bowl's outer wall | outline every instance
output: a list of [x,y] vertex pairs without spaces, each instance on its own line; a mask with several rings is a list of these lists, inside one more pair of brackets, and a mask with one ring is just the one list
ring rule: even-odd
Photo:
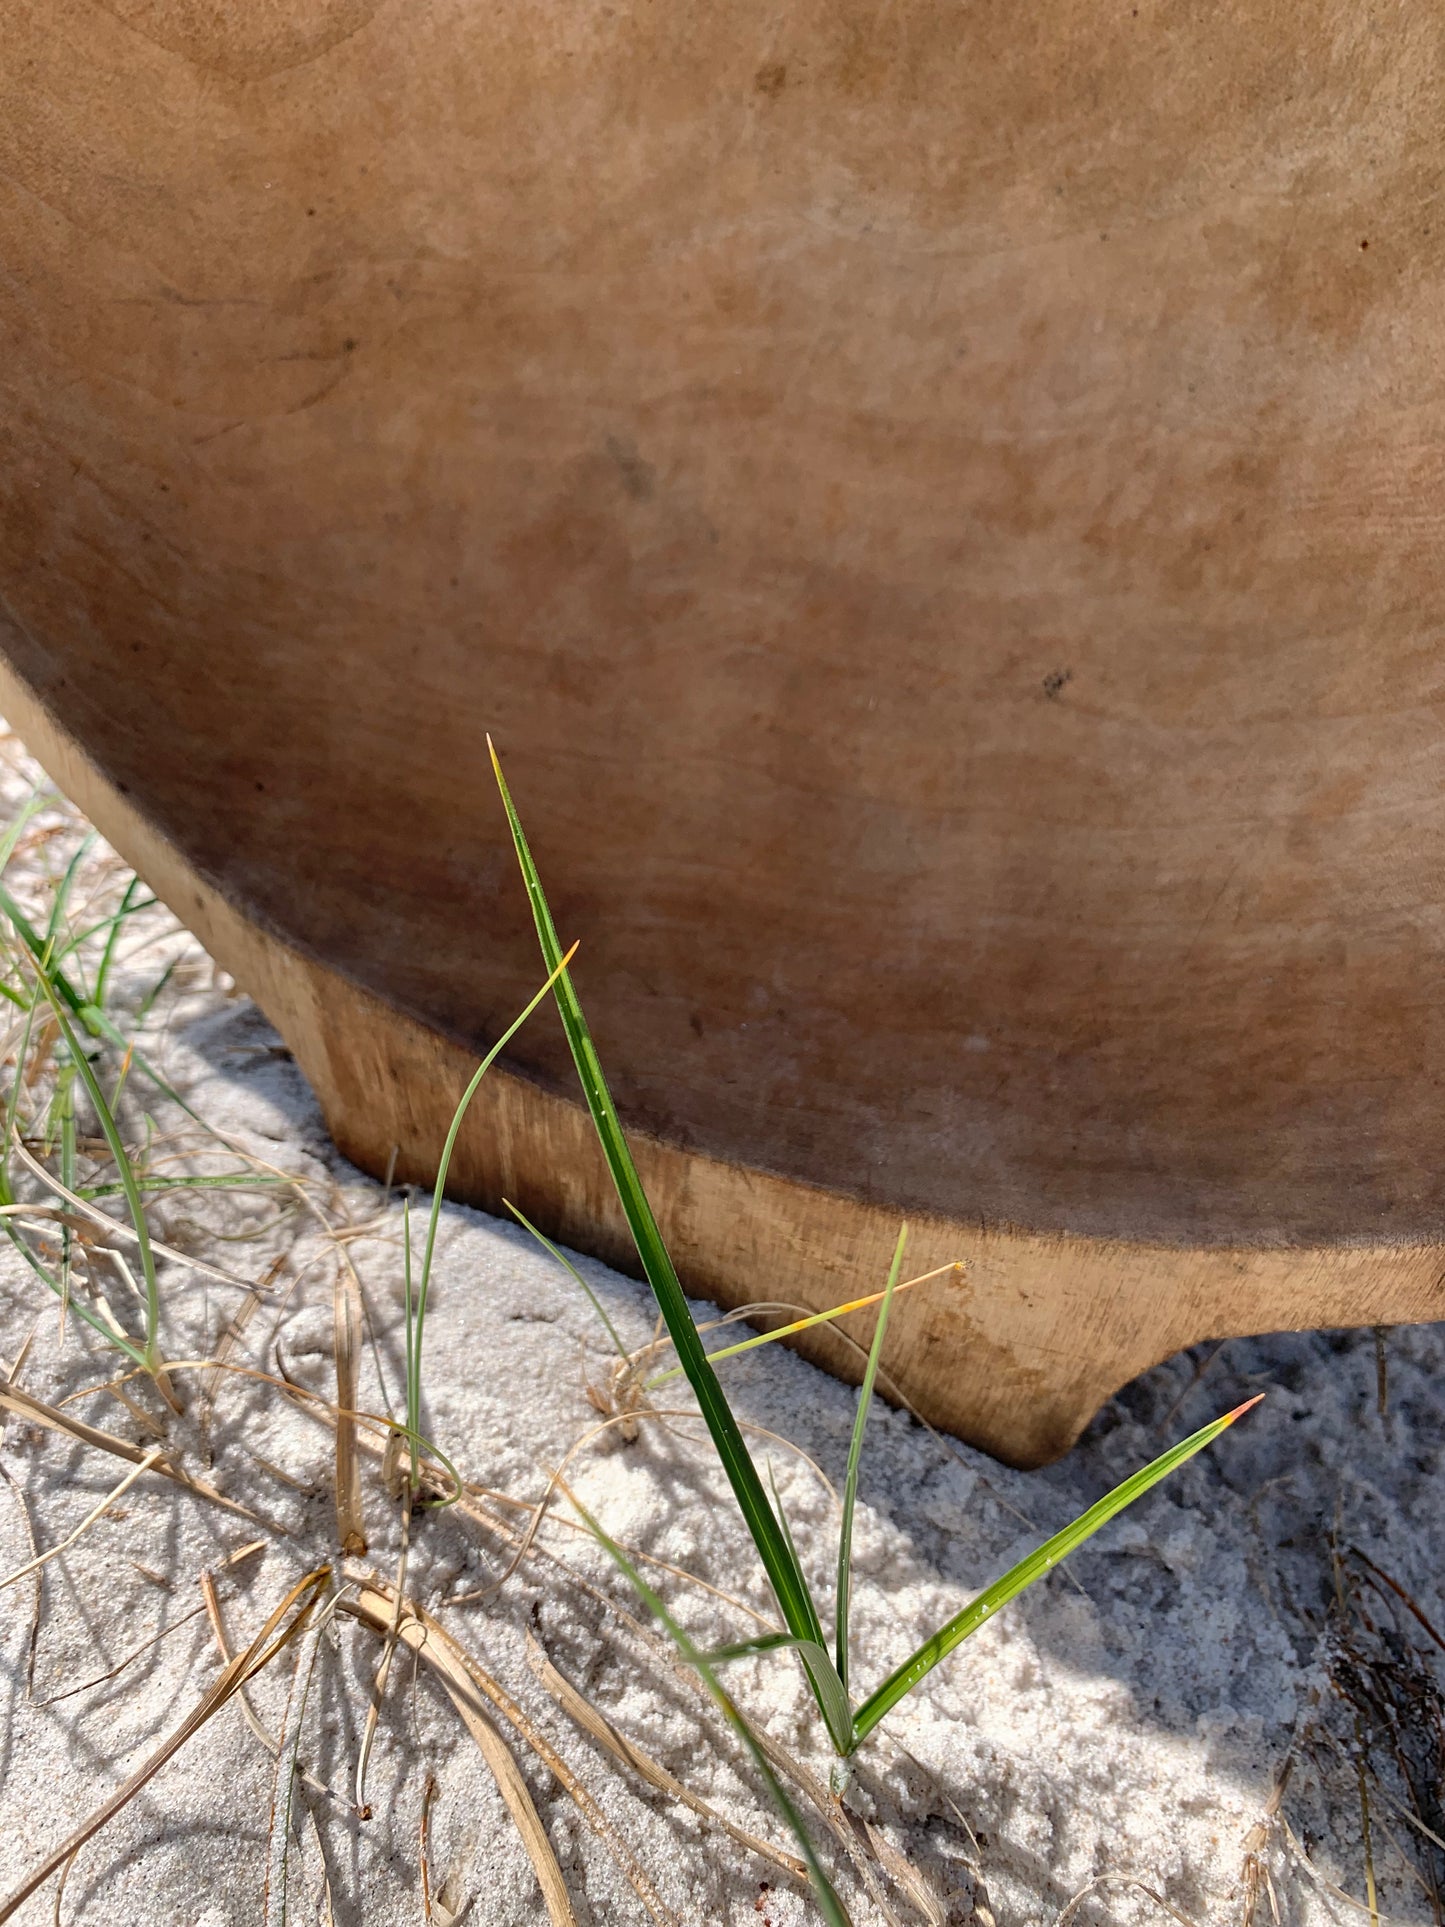
[[[407,1011],[468,1044],[493,1037],[539,981],[535,944],[482,748],[489,728],[503,751],[625,1115],[680,1145],[899,1207],[1094,1234],[1199,1242],[1428,1237],[1442,1228],[1441,470],[1445,460],[1445,227],[1439,123],[1445,32],[1432,5],[940,2],[475,6],[470,0],[253,0],[225,11],[191,0],[109,12],[75,0],[12,0],[0,20],[0,589],[12,662],[108,774],[237,906]],[[563,1041],[551,1022],[531,1026],[512,1061],[554,1090],[571,1088]]]

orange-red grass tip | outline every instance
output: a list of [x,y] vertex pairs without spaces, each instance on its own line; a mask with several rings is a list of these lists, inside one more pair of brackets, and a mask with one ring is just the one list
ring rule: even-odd
[[1224,1424],[1231,1424],[1263,1400],[1266,1394],[1262,1392],[1247,1400],[1224,1416]]

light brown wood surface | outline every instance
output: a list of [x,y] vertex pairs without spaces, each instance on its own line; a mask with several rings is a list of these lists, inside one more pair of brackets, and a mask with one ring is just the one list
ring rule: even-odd
[[[930,1216],[912,1219],[910,1270],[965,1260],[963,1279],[944,1278],[898,1300],[891,1319],[884,1366],[922,1416],[1015,1464],[1040,1464],[1066,1451],[1102,1402],[1140,1371],[1196,1341],[1250,1331],[1431,1319],[1441,1312],[1445,1250],[1438,1245],[1188,1249],[1026,1231]],[[455,1103],[476,1065],[471,1056],[239,916],[107,781],[17,680],[0,664],[0,707],[60,784],[265,1010],[293,1048],[342,1151],[367,1170],[425,1184],[432,1177]],[[822,1310],[880,1285],[897,1235],[896,1213],[634,1135],[638,1168],[687,1287],[728,1307],[768,1299]],[[452,1190],[497,1211],[507,1196],[556,1237],[635,1272],[636,1258],[585,1111],[500,1068],[484,1080],[455,1148]],[[821,1329],[794,1341],[808,1357],[855,1381],[861,1376],[857,1354]],[[864,1344],[872,1333],[867,1315],[842,1323]]]
[[[277,1019],[353,1155],[423,1177],[463,1071],[535,987],[536,955],[480,744],[497,735],[565,931],[583,939],[587,1007],[691,1284],[721,1298],[831,1298],[879,1276],[900,1213],[926,1226],[918,1256],[970,1258],[969,1281],[899,1314],[898,1367],[930,1415],[1020,1460],[1061,1450],[1106,1391],[1176,1345],[1216,1332],[1433,1315],[1445,1228],[1441,711],[1444,694],[1445,239],[1439,123],[1445,44],[1426,0],[1214,6],[847,0],[572,7],[363,0],[16,0],[0,12],[0,603],[16,723],[51,757],[86,755],[78,797]],[[458,1183],[485,1202],[506,1186],[574,1244],[625,1256],[555,1025],[532,1026],[473,1127]]]

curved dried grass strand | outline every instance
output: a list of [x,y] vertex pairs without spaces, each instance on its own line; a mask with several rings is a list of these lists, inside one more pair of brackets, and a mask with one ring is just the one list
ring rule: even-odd
[[1199,1927],[1199,1922],[1179,1909],[1139,1876],[1123,1872],[1105,1872],[1092,1879],[1071,1898],[1059,1915],[1056,1927],[1068,1927],[1075,1914],[1085,1901],[1108,1886],[1125,1886],[1141,1893],[1183,1927]]
[[91,1510],[66,1537],[0,1580],[0,1593],[29,1574],[37,1571],[73,1546],[138,1479],[156,1466],[162,1456],[159,1448],[151,1448]]
[[[514,1574],[534,1539],[558,1491],[565,1490],[564,1478],[567,1467],[582,1450],[608,1429],[646,1419],[665,1421],[671,1419],[699,1420],[699,1413],[679,1409],[640,1406],[636,1409],[611,1415],[575,1441],[552,1472],[542,1495],[532,1506],[533,1518],[514,1557],[498,1578],[466,1595],[468,1602],[494,1596]],[[786,1447],[811,1468],[836,1502],[837,1493],[820,1466],[803,1449],[781,1435],[745,1421],[738,1421],[739,1429]]]
[[385,1639],[392,1631],[433,1672],[474,1739],[501,1792],[535,1872],[552,1927],[577,1927],[576,1917],[564,1877],[523,1776],[466,1669],[444,1642],[432,1638],[419,1616],[387,1588],[369,1583],[342,1602],[342,1610]]
[[721,1829],[751,1853],[757,1854],[796,1880],[806,1884],[809,1870],[801,1859],[740,1827],[695,1794],[609,1721],[556,1667],[529,1628],[526,1635],[528,1660],[535,1675],[571,1718],[617,1759],[659,1791],[682,1803],[706,1822]]
[[[0,1408],[8,1409],[20,1416],[120,1458],[134,1465],[148,1456],[127,1440],[69,1416],[15,1386],[0,1384]],[[231,1499],[207,1482],[183,1471],[163,1455],[146,1469],[255,1524],[268,1525],[268,1521],[238,1501]]]
[[[140,1240],[134,1227],[110,1216],[69,1188],[29,1152],[16,1126],[12,1124],[12,1147],[28,1170],[74,1212],[106,1231],[138,1245]],[[255,1283],[179,1250],[151,1236],[148,1240],[150,1251],[218,1282],[246,1292],[255,1292],[258,1288]]]
[[330,1581],[331,1567],[323,1566],[312,1571],[295,1584],[269,1617],[250,1645],[229,1664],[175,1731],[149,1757],[96,1812],[78,1828],[0,1904],[0,1924],[10,1919],[31,1895],[69,1861],[131,1801],[205,1723],[226,1704],[237,1689],[262,1670],[304,1629],[323,1587]]
[[679,1927],[670,1908],[663,1902],[646,1873],[579,1778],[515,1701],[492,1675],[484,1670],[469,1651],[449,1635],[426,1609],[417,1605],[415,1611],[430,1635],[443,1642],[464,1668],[474,1684],[482,1690],[564,1788],[584,1818],[610,1852],[659,1927]]
[[[263,1896],[264,1927],[273,1921],[273,1901],[279,1893],[279,1927],[286,1927],[288,1895],[287,1883],[296,1792],[299,1786],[325,1799],[334,1798],[330,1789],[313,1779],[301,1764],[300,1751],[311,1684],[325,1629],[335,1617],[348,1588],[344,1587],[330,1597],[309,1628],[298,1655],[288,1689],[280,1737],[273,1743],[257,1725],[256,1729],[273,1757],[272,1789],[268,1829],[266,1875]],[[330,1884],[319,1827],[308,1805],[321,1863],[327,1914],[331,1918]],[[299,1683],[300,1699],[293,1717]],[[278,1838],[278,1812],[282,1819]],[[224,1634],[218,1635],[224,1651]],[[241,1705],[247,1705],[242,1691]]]

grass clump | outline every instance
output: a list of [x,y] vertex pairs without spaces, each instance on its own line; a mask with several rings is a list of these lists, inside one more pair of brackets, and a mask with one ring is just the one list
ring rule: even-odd
[[[196,1574],[205,1598],[91,1678],[67,1678],[57,1700],[79,1699],[118,1678],[204,1609],[223,1669],[211,1688],[175,1702],[195,1709],[117,1789],[0,1904],[3,1919],[204,1730],[230,1702],[275,1765],[264,1902],[253,1917],[283,1927],[312,1874],[348,1879],[345,1842],[364,1837],[366,1760],[373,1732],[415,1675],[449,1704],[497,1785],[537,1876],[532,1905],[560,1924],[574,1920],[575,1845],[553,1846],[551,1809],[534,1805],[518,1761],[550,1776],[634,1891],[638,1918],[683,1927],[625,1837],[515,1689],[522,1636],[535,1681],[616,1769],[691,1811],[700,1828],[762,1858],[768,1876],[807,1884],[830,1927],[850,1918],[832,1882],[871,1919],[943,1921],[927,1877],[858,1821],[862,1803],[790,1751],[728,1691],[729,1663],[746,1655],[796,1651],[833,1752],[847,1764],[875,1727],[951,1649],[1115,1513],[1222,1430],[1231,1414],[1176,1447],[1013,1568],[878,1684],[854,1681],[853,1532],[873,1389],[887,1383],[882,1353],[898,1296],[939,1273],[906,1278],[907,1228],[877,1289],[824,1313],[767,1305],[791,1323],[728,1343],[695,1324],[631,1161],[525,841],[511,816],[544,951],[546,982],[465,1083],[440,1151],[429,1201],[343,1193],[326,1169],[286,1173],[242,1131],[214,1131],[201,1085],[188,1085],[196,1110],[163,1080],[170,1008],[194,965],[145,963],[122,933],[152,901],[134,880],[67,843],[42,897],[4,863],[34,806],[0,843],[0,997],[12,1053],[0,1223],[60,1303],[57,1346],[28,1340],[0,1370],[0,1413],[95,1463],[119,1461],[100,1492],[39,1532],[1,1585],[33,1591],[31,1667],[44,1594],[95,1550],[131,1505],[139,1522],[161,1516],[153,1492],[259,1536],[224,1558],[214,1573],[254,1557],[265,1604],[228,1635],[208,1567]],[[589,1290],[608,1336],[613,1377],[603,1424],[572,1440],[539,1501],[531,1455],[511,1491],[481,1484],[497,1434],[448,1441],[455,1465],[422,1436],[423,1391],[441,1363],[432,1286],[449,1255],[439,1233],[442,1197],[466,1113],[495,1058],[548,994],[555,996],[663,1321],[632,1351]],[[546,1514],[572,1456],[609,1428],[692,1417],[647,1402],[678,1373],[687,1376],[776,1595],[783,1622],[665,1555],[674,1547],[628,1543],[583,1507]],[[753,1428],[731,1409],[716,1375],[730,1356],[871,1305],[879,1308],[848,1448],[837,1544],[796,1543]],[[586,1685],[607,1639],[623,1642],[665,1703],[693,1701],[686,1744],[656,1758],[552,1663],[542,1638]],[[463,1905],[463,1856],[427,1888],[429,1779],[417,1847],[425,1918],[449,1927]],[[334,1431],[335,1542],[310,1457],[281,1418],[288,1412]],[[701,1739],[739,1781],[749,1806],[713,1808],[691,1755]],[[305,1384],[316,1318],[333,1292],[336,1384]],[[339,1642],[381,1650],[362,1730],[365,1685],[336,1657]],[[264,1237],[244,1280],[196,1254]],[[73,1401],[108,1397],[140,1440],[80,1418]],[[645,1604],[585,1577],[600,1546]],[[364,1565],[363,1495],[372,1510],[373,1560],[395,1551],[394,1577]],[[373,1296],[360,1250],[386,1250],[386,1298]],[[715,1617],[705,1637],[673,1594],[681,1584]],[[238,1216],[237,1188],[268,1186],[266,1212]],[[349,1741],[334,1755],[318,1738],[347,1706]],[[787,1828],[764,1811],[756,1834],[738,1823],[765,1790]],[[180,1216],[189,1186],[213,1209],[209,1224]],[[458,1639],[455,1609],[471,1603],[479,1641]],[[196,1279],[245,1289],[213,1307]],[[17,1381],[46,1369],[57,1375],[51,1398]],[[180,1586],[181,1564],[159,1574],[131,1561],[148,1583]],[[588,1290],[579,1270],[516,1210],[514,1214]],[[141,1048],[137,1032],[155,1006],[162,1023]],[[395,1794],[378,1802],[376,1834],[389,1825]],[[759,1637],[722,1645],[749,1618]],[[969,1827],[937,1780],[933,1797]],[[462,1577],[477,1556],[485,1585]]]
[[636,1169],[554,927],[544,888],[494,748],[489,744],[494,771],[559,1011],[588,1108],[649,1284],[788,1629],[704,1655],[708,1675],[725,1660],[785,1647],[796,1651],[833,1749],[842,1761],[850,1758],[878,1723],[940,1662],[1000,1608],[1028,1588],[1118,1514],[1222,1434],[1255,1400],[1221,1416],[1143,1467],[1003,1575],[937,1631],[858,1703],[850,1697],[848,1649],[852,1522],[867,1414],[906,1243],[906,1227],[900,1231],[870,1350],[849,1455],[837,1565],[837,1590],[831,1653],[811,1584],[780,1505],[770,1499],[701,1339]]

